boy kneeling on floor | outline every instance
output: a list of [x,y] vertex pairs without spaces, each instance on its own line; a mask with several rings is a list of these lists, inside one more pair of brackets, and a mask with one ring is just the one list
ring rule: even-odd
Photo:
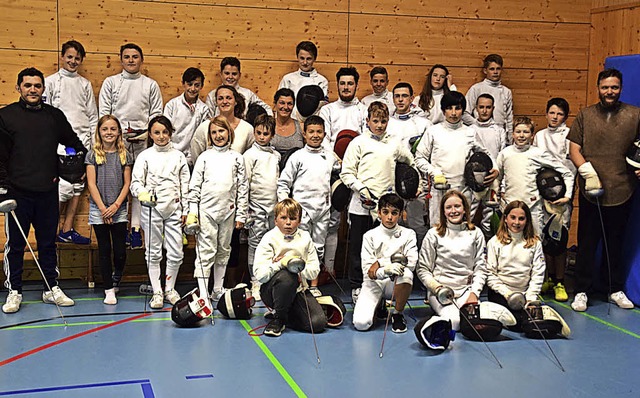
[[273,318],[265,329],[264,334],[276,337],[281,335],[286,325],[296,330],[305,331],[322,332],[327,324],[326,317],[320,305],[308,289],[307,280],[314,280],[320,271],[318,258],[315,247],[308,232],[298,229],[301,219],[302,209],[299,203],[292,199],[288,198],[276,204],[274,210],[276,227],[265,234],[256,249],[253,270],[255,276],[261,284],[260,292],[264,303],[274,310]]

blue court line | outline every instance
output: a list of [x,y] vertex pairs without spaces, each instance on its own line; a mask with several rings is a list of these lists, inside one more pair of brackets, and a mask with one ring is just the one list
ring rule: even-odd
[[125,385],[138,384],[142,386],[143,393],[144,398],[155,398],[149,379],[143,379],[141,380],[135,380],[112,382],[75,385],[52,387],[48,387],[35,389],[19,390],[0,392],[0,396],[16,395],[37,393],[58,391],[83,389],[105,387]]
[[188,380],[202,379],[209,378],[214,378],[214,375],[212,374],[207,374],[203,375],[198,375],[186,376],[184,377]]

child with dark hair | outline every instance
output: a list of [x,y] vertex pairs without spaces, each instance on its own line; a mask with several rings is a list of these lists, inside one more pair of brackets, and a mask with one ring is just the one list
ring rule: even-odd
[[[151,147],[141,152],[134,165],[130,190],[133,196],[146,206],[141,213],[141,223],[144,231],[145,253],[153,294],[149,306],[154,309],[161,309],[165,300],[172,305],[181,298],[175,287],[178,272],[183,260],[182,226],[185,222],[188,209],[187,198],[190,174],[186,159],[183,153],[173,148],[171,141],[173,126],[167,117],[160,115],[151,119],[148,126],[149,138],[153,143]],[[164,293],[160,278],[161,272],[160,266],[163,246],[166,250],[166,271]]]
[[392,93],[387,88],[389,80],[387,69],[381,66],[375,66],[370,72],[370,81],[373,93],[364,97],[361,102],[367,107],[372,103],[376,101],[384,103],[388,106],[390,114],[393,114],[395,110]]
[[[547,103],[546,110],[547,128],[537,132],[533,140],[533,145],[538,147],[550,153],[570,171],[574,177],[577,173],[577,169],[569,157],[570,142],[567,138],[569,130],[565,123],[569,113],[569,103],[563,98],[552,98]],[[543,293],[552,288],[557,301],[567,301],[568,297],[564,284],[564,274],[567,257],[566,246],[561,253],[556,255],[545,253],[549,279],[543,285]],[[556,217],[561,217],[563,226],[569,231],[573,207],[571,200],[557,210]],[[543,211],[543,224],[547,223],[553,214],[545,207]]]
[[189,165],[192,166],[196,160],[191,158],[190,147],[191,141],[198,126],[209,118],[211,114],[209,109],[205,103],[199,98],[201,90],[204,86],[205,78],[201,70],[197,68],[191,67],[185,70],[182,76],[182,80],[183,94],[168,101],[164,108],[164,114],[172,123],[176,131],[172,136],[172,141],[174,148],[181,151],[185,156]]
[[403,315],[403,311],[412,289],[414,273],[418,255],[415,232],[411,230],[398,225],[404,209],[404,200],[395,194],[384,194],[378,202],[378,216],[381,224],[364,234],[361,255],[362,263],[363,283],[353,314],[353,324],[357,330],[366,331],[373,325],[376,308],[384,305],[384,300],[395,298],[395,304],[392,308],[392,332],[401,333],[407,331],[406,322]]
[[265,304],[273,309],[273,318],[265,328],[264,335],[279,337],[287,326],[297,330],[318,333],[323,331],[327,324],[327,319],[320,305],[307,288],[306,280],[316,279],[320,271],[318,257],[309,233],[299,228],[303,208],[294,199],[288,198],[276,204],[274,211],[276,227],[266,233],[256,249],[253,272],[261,285],[261,295]]
[[[325,96],[325,100],[328,100],[328,80],[313,67],[318,55],[318,51],[316,46],[313,42],[307,41],[301,41],[296,47],[296,55],[299,68],[297,71],[286,74],[281,80],[278,88],[290,88],[296,96],[301,87],[309,85],[318,85],[323,91]],[[297,111],[293,118],[298,119]]]

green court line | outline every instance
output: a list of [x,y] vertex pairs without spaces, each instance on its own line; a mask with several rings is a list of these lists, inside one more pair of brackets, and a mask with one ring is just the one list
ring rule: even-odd
[[[306,397],[306,395],[278,360],[264,343],[258,336],[250,336],[253,340],[258,346],[269,360],[296,395],[298,397]],[[251,332],[252,328],[246,321],[242,320],[240,322],[247,332]]]
[[[606,321],[598,317],[591,315],[586,312],[577,312],[581,315],[600,323],[613,329],[638,339],[640,339],[640,334],[635,333],[616,325]],[[553,300],[553,302],[564,308],[568,309],[573,310],[569,305]]]

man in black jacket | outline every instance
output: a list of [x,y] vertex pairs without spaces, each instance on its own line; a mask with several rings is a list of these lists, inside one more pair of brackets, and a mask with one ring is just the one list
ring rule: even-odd
[[[27,235],[31,224],[34,228],[40,264],[51,290],[45,287],[42,297],[44,302],[66,306],[74,305],[74,301],[65,295],[58,286],[57,279],[58,275],[55,240],[59,218],[58,199],[58,156],[56,152],[58,144],[74,148],[77,154],[82,154],[87,152],[61,110],[41,102],[44,89],[44,75],[35,68],[26,68],[19,73],[16,88],[20,95],[19,101],[0,109],[0,182],[0,199],[15,199],[17,203],[15,213],[21,225]],[[4,221],[8,226],[4,257],[4,268],[7,278],[5,285],[10,291],[2,310],[6,313],[13,313],[19,310],[22,299],[22,280],[24,251],[26,243],[13,218],[7,216]]]

